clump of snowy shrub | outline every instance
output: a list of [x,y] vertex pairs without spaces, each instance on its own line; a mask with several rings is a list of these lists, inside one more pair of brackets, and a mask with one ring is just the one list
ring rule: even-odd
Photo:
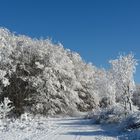
[[130,131],[135,129],[139,129],[140,131],[140,112],[138,111],[130,113],[127,117],[122,120],[120,124],[120,129],[125,130],[129,130]]
[[5,120],[8,116],[10,112],[11,112],[14,107],[12,106],[11,105],[12,102],[7,98],[4,98],[4,100],[0,105],[0,119],[4,119]]
[[4,98],[3,102],[1,102],[0,107],[0,129],[5,129],[6,128],[7,130],[7,126],[8,126],[10,121],[9,116],[13,109],[14,107],[10,104],[12,103],[8,98]]
[[117,104],[110,106],[106,108],[99,108],[91,113],[86,117],[91,118],[95,121],[95,123],[103,124],[102,123],[104,124],[105,123],[120,123],[125,117],[124,107],[119,104],[115,103]]

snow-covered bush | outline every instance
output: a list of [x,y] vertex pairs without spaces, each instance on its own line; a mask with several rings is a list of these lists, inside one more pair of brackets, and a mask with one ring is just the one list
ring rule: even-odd
[[10,104],[12,103],[8,98],[4,98],[4,100],[0,105],[0,119],[4,119],[5,120],[8,116],[9,114],[12,110],[14,107]]
[[121,121],[120,125],[120,129],[124,130],[128,130],[139,129],[140,131],[140,112],[139,111],[135,111],[137,112],[134,112],[130,114],[125,118]]
[[3,102],[1,102],[0,107],[0,129],[7,129],[8,126],[10,121],[9,116],[10,116],[13,109],[14,107],[10,104],[12,103],[8,98],[4,98]]
[[90,118],[92,118],[95,122],[96,123],[102,123],[100,124],[105,123],[120,123],[125,117],[124,107],[119,104],[118,105],[117,103],[113,105],[106,108],[99,108],[94,111],[91,113],[89,113],[87,117]]

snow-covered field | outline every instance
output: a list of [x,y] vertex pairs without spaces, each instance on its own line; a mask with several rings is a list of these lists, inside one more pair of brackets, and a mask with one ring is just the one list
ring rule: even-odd
[[117,130],[117,126],[113,125],[101,125],[93,124],[92,120],[88,119],[76,118],[52,118],[48,119],[42,118],[43,119],[36,120],[38,119],[25,121],[25,122],[18,120],[13,123],[12,122],[8,124],[8,127],[1,127],[0,136],[0,140],[140,140],[140,134],[131,132],[131,136],[128,132],[123,133]]

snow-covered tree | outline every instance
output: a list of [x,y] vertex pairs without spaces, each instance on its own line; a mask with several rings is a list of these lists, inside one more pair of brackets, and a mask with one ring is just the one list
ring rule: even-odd
[[124,105],[125,110],[126,112],[130,110],[131,112],[132,108],[132,95],[135,89],[135,85],[134,78],[133,76],[136,70],[137,61],[138,60],[134,59],[134,55],[133,54],[129,54],[124,56],[121,55],[118,59],[112,60],[110,62],[112,65],[112,73],[114,77],[115,85],[116,83],[116,88],[117,92],[116,93],[116,97],[118,102],[122,102]]
[[99,97],[99,106],[102,107],[109,107],[107,106],[111,105],[115,103],[115,92],[116,92],[115,88],[115,84],[113,79],[112,74],[110,71],[106,71],[105,69],[97,69],[95,77],[94,90],[96,90]]
[[49,39],[44,40],[40,39],[33,39],[29,37],[21,35],[16,35],[3,28],[0,28],[0,101],[3,101],[4,97],[8,97],[12,102],[15,107],[12,112],[19,116],[25,112],[25,111],[40,114],[54,115],[55,114],[72,114],[72,111],[90,111],[99,107],[106,107],[110,106],[116,102],[121,102],[121,104],[124,100],[126,104],[131,106],[131,98],[130,93],[134,88],[133,75],[136,63],[132,55],[122,56],[118,59],[111,61],[112,65],[112,70],[107,70],[98,68],[92,64],[84,62],[79,54],[63,48],[63,45],[59,43],[54,45]]

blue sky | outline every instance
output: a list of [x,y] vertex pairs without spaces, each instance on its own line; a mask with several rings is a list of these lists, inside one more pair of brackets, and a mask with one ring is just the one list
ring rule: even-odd
[[[82,56],[85,61],[90,62],[100,67],[108,68],[108,60],[113,59],[117,57],[119,53],[126,53],[133,52],[138,60],[140,59],[140,0],[0,0],[0,26],[5,27],[20,34],[24,34],[29,36],[38,38],[42,37],[45,38],[50,37],[55,42],[61,42],[65,47],[77,52]],[[135,80],[140,83],[140,66],[137,67],[137,72],[135,76]]]

